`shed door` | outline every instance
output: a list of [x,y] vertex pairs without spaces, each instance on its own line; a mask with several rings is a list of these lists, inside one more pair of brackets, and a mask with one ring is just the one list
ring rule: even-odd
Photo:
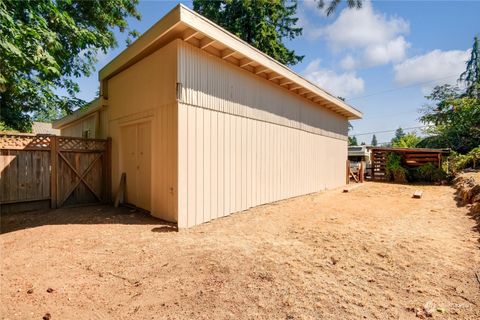
[[122,171],[126,173],[126,202],[146,210],[151,210],[151,130],[150,122],[144,122],[140,123],[121,127]]

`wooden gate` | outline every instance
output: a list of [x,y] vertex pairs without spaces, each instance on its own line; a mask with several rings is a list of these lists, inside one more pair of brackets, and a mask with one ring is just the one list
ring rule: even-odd
[[45,135],[0,134],[0,167],[1,171],[0,188],[0,205],[14,204],[21,208],[23,203],[49,200],[51,208],[57,208],[62,206],[104,202],[110,201],[110,140],[69,137]]

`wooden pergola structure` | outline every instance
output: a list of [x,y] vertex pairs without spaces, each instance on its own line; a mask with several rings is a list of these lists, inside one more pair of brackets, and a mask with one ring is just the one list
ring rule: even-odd
[[386,165],[387,155],[390,153],[394,153],[399,154],[402,158],[402,166],[409,168],[419,167],[427,163],[431,163],[440,168],[441,166],[443,157],[450,154],[450,149],[436,149],[414,148],[399,148],[377,147],[371,147],[372,175],[372,180],[377,181],[382,181],[386,180]]

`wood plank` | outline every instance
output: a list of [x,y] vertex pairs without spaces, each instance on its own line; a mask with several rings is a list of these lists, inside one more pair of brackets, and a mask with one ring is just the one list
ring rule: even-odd
[[350,180],[350,162],[348,159],[346,162],[346,184],[349,184]]
[[[27,160],[29,153],[24,151],[19,151],[17,155],[18,161],[17,172],[18,194],[18,198],[16,199],[28,199],[27,190],[27,164],[28,166]],[[12,187],[14,186],[9,186]]]
[[422,198],[423,192],[422,190],[416,190],[413,195],[413,198]]
[[51,148],[50,159],[51,163],[50,182],[51,204],[51,208],[57,208],[58,203],[57,182],[58,184],[57,173],[57,160],[58,138],[54,136],[52,136],[50,142],[50,150]]
[[111,203],[112,199],[112,195],[111,168],[111,153],[112,141],[110,137],[107,138],[107,143],[105,152],[104,157],[104,167],[103,165],[104,180],[103,182],[105,186],[105,190],[104,194],[105,200],[106,202]]
[[6,191],[6,187],[8,184],[7,177],[8,179],[7,170],[9,161],[8,156],[8,151],[6,150],[0,149],[0,202],[2,202],[8,199],[8,194]]
[[24,152],[26,160],[25,175],[25,181],[26,195],[25,199],[34,199],[37,197],[36,192],[37,188],[33,187],[36,186],[36,182],[34,172],[34,166],[33,159],[34,153],[37,151],[32,151],[30,152]]
[[117,208],[119,205],[124,203],[125,190],[126,182],[126,174],[127,173],[123,172],[120,179],[119,188],[118,188],[114,203],[114,207]]
[[42,197],[50,197],[51,199],[50,188],[50,174],[51,176],[50,167],[50,152],[42,152],[42,163],[41,170],[42,178],[41,176],[42,182],[41,181],[42,189]]

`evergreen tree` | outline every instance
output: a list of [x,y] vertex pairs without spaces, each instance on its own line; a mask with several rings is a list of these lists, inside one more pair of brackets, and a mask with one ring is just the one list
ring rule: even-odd
[[[296,16],[297,4],[297,0],[193,0],[193,9],[199,13],[223,27],[258,49],[280,62],[287,65],[294,65],[302,61],[305,56],[297,55],[294,50],[287,49],[283,40],[291,40],[302,34],[302,28],[297,26],[298,18]],[[327,15],[333,14],[342,0],[316,0],[319,8],[324,9]],[[362,6],[362,0],[346,0],[347,7],[360,9]]]
[[391,144],[394,145],[395,145],[395,143],[401,140],[405,135],[405,134],[402,128],[400,127],[395,131],[395,134],[394,138],[391,139]]
[[377,137],[376,139],[375,133],[372,138],[371,145],[373,146],[377,146],[378,144]]
[[[322,9],[325,8],[325,13],[326,11],[327,16],[329,16],[333,13],[334,13],[337,7],[341,2],[341,0],[333,0],[329,1],[321,0],[314,0],[318,2],[318,7]],[[360,9],[362,6],[362,0],[346,0],[347,6],[350,8],[355,8]],[[328,6],[327,4],[326,2],[328,2]]]
[[297,55],[294,50],[288,49],[283,42],[286,39],[291,40],[302,34],[302,28],[297,26],[298,17],[295,16],[297,7],[296,1],[278,0],[193,0],[193,9],[197,12],[218,24],[253,46],[267,54],[282,63],[288,65],[293,65],[301,62],[304,56]]
[[473,46],[471,52],[470,59],[466,63],[466,71],[461,74],[459,80],[464,82],[466,85],[466,94],[470,97],[480,99],[480,52],[479,41],[477,36],[475,36]]
[[348,137],[348,145],[350,146],[354,146],[358,145],[357,139],[354,135],[353,137]]

